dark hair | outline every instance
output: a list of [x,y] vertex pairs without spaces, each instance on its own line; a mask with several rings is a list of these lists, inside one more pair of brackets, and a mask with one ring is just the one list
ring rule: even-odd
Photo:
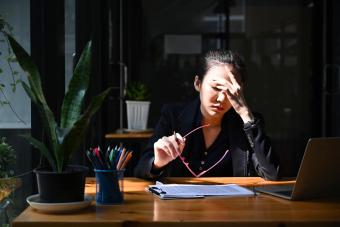
[[224,64],[228,64],[232,65],[237,72],[238,76],[240,76],[241,80],[244,84],[246,76],[246,68],[243,60],[239,54],[230,50],[222,50],[218,49],[220,50],[215,50],[207,52],[205,55],[201,60],[200,67],[199,65],[198,77],[202,80],[204,76],[211,67],[218,65]]

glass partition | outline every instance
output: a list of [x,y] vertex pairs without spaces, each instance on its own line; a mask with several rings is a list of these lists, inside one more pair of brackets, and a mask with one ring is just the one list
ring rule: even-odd
[[[0,141],[1,145],[0,182],[0,226],[9,226],[10,221],[22,211],[27,206],[25,198],[32,193],[31,151],[29,143],[19,135],[31,133],[31,103],[20,83],[17,83],[20,80],[27,81],[26,76],[14,59],[7,42],[0,34],[0,84],[2,84],[0,95],[0,99],[2,103],[0,106]],[[0,15],[9,26],[13,28],[12,33],[15,39],[30,53],[30,0],[0,0]],[[13,148],[11,150],[4,147],[4,141]],[[16,82],[15,90],[12,85]],[[6,140],[2,140],[5,136]],[[5,164],[8,167],[4,168]]]
[[245,90],[247,102],[253,110],[262,113],[266,121],[266,130],[271,139],[283,164],[281,170],[283,175],[295,175],[308,138],[312,135],[314,125],[312,121],[314,113],[310,111],[313,105],[312,74],[312,65],[311,61],[312,49],[312,16],[313,4],[306,3],[299,1],[272,1],[264,0],[250,1],[242,0],[228,1],[212,0],[190,1],[183,0],[177,1],[143,0],[140,8],[141,12],[136,27],[140,33],[133,33],[134,44],[140,48],[135,48],[130,73],[131,78],[142,80],[150,85],[152,90],[152,100],[150,112],[149,127],[153,128],[158,119],[162,105],[169,102],[188,101],[197,95],[193,87],[193,80],[202,54],[210,49],[223,48],[229,48],[240,53],[244,57],[248,70],[248,77]]

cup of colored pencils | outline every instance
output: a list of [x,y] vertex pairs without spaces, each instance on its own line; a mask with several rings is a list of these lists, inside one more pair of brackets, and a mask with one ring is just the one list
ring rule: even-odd
[[132,151],[127,149],[122,146],[115,146],[112,150],[109,146],[105,152],[98,147],[91,149],[86,152],[87,156],[94,167],[96,178],[96,204],[102,204],[107,205],[122,204],[124,200],[124,189],[123,185],[124,171],[127,164],[130,160],[132,156]]

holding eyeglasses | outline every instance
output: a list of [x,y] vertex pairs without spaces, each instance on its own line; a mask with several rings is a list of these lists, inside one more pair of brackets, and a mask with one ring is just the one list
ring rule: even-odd
[[154,144],[155,156],[154,164],[156,168],[160,168],[167,164],[169,162],[175,159],[179,156],[180,156],[182,152],[185,145],[185,138],[192,133],[203,127],[207,127],[210,125],[205,125],[196,128],[188,133],[184,136],[183,137],[179,134],[174,131],[173,135],[168,137],[164,137],[160,139]]
[[[136,177],[150,178],[166,176],[247,176],[258,175],[267,179],[276,180],[278,171],[278,164],[269,140],[263,129],[263,122],[260,116],[252,112],[246,102],[243,93],[245,77],[245,66],[239,55],[231,51],[216,50],[210,52],[203,58],[202,67],[194,78],[194,87],[199,93],[199,98],[188,104],[164,105],[161,117],[149,142],[146,149],[143,153],[135,170]],[[189,133],[196,132],[187,138]]]
[[183,137],[179,134],[174,131],[173,135],[168,137],[164,137],[160,139],[154,144],[155,156],[154,164],[156,168],[161,168],[170,162],[178,157],[182,162],[183,164],[194,177],[200,177],[202,176],[213,168],[220,163],[227,154],[229,150],[227,150],[221,158],[215,163],[207,169],[200,172],[201,173],[196,173],[190,168],[189,164],[181,154],[185,145],[185,138],[192,133],[201,128],[205,127],[209,127],[209,125],[204,125],[199,127],[198,127],[188,133]]
[[159,168],[159,169],[166,165],[170,162],[178,157],[182,152],[185,145],[185,139],[181,135],[177,133],[177,137],[175,134],[167,137],[165,136],[160,139],[155,143],[154,144],[154,149],[155,157],[154,164],[155,168]]

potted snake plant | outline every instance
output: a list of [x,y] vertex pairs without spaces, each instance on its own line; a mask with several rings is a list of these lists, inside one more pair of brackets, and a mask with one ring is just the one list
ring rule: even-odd
[[32,58],[16,40],[7,33],[5,35],[9,42],[17,61],[27,76],[28,82],[20,81],[25,91],[37,108],[39,112],[44,132],[47,138],[45,143],[28,135],[24,136],[31,144],[39,150],[44,157],[48,160],[49,166],[34,169],[37,177],[38,189],[41,202],[52,202],[54,203],[63,202],[84,201],[84,195],[85,179],[88,168],[84,166],[77,166],[69,164],[71,157],[80,147],[84,139],[92,117],[102,105],[111,88],[109,88],[92,99],[87,108],[83,109],[84,99],[89,83],[91,71],[91,41],[86,45],[76,66],[62,104],[61,111],[60,123],[56,122],[56,118],[48,105],[42,88],[40,76],[38,68],[34,63]]

